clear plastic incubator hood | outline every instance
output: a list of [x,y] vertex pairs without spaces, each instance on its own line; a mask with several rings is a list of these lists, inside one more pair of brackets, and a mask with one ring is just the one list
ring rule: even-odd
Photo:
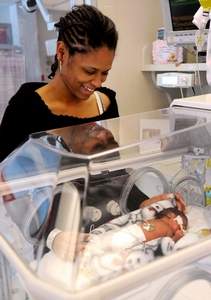
[[[0,190],[0,299],[8,300],[27,299],[41,300],[92,299],[139,299],[144,296],[153,299],[173,299],[172,295],[185,283],[194,280],[211,280],[211,273],[209,269],[211,245],[211,126],[210,118],[211,112],[175,107],[108,120],[33,134],[28,141],[18,148],[0,164],[1,179]],[[162,218],[162,213],[178,206],[176,194],[185,200],[186,226],[181,216],[173,219],[182,231],[182,235],[178,239],[173,236],[162,236],[147,240],[146,235],[156,232],[157,227],[149,222],[157,217]],[[143,207],[144,200],[160,194],[166,194],[166,198],[156,202],[149,202]]]

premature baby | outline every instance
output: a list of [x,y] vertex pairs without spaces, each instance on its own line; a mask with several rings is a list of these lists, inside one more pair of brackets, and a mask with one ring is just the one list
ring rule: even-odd
[[185,214],[185,205],[181,195],[163,194],[144,201],[140,206],[141,208],[113,220],[94,229],[87,235],[80,235],[80,240],[74,254],[69,251],[70,247],[70,232],[58,232],[51,246],[54,254],[64,262],[70,262],[77,265],[78,272],[75,289],[79,290],[122,273],[128,270],[134,269],[153,260],[159,255],[167,255],[173,251],[175,243],[183,236],[188,225],[187,218]]

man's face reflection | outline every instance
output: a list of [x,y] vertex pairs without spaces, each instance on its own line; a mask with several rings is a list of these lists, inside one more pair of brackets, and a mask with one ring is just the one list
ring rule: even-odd
[[110,131],[99,125],[95,123],[91,124],[89,124],[78,126],[76,130],[77,131],[74,135],[74,137],[71,142],[71,148],[73,152],[83,154],[95,154],[100,152],[118,147],[118,143],[115,141],[114,137]]
[[96,123],[89,123],[85,124],[76,126],[72,126],[51,131],[55,134],[61,136],[70,151],[79,154],[87,154],[87,155],[99,153],[107,150],[117,148],[119,144],[115,140],[113,134],[107,129],[101,126]]

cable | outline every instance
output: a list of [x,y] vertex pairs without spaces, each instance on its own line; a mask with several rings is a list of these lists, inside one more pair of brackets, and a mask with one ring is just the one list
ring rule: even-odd
[[196,88],[192,87],[193,95],[196,95],[195,89]]
[[197,69],[196,72],[198,80],[199,90],[200,90],[200,94],[202,94],[202,89],[201,78],[199,68],[199,58],[198,60],[199,56],[199,52],[197,48],[196,55],[196,65]]
[[180,87],[181,98],[184,98],[184,96],[182,88]]
[[201,78],[199,68],[199,52],[203,51],[206,41],[207,37],[206,35],[206,31],[203,29],[199,29],[201,30],[197,30],[195,36],[196,54],[196,68],[195,72],[196,76],[196,84],[198,84],[200,92],[201,95],[202,93],[202,89]]

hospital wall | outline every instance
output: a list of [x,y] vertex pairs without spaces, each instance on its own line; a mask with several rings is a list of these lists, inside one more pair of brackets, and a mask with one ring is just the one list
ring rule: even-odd
[[159,0],[98,0],[97,3],[99,9],[113,19],[119,32],[119,42],[115,60],[111,71],[105,84],[116,91],[120,114],[123,115],[162,108],[169,106],[167,98],[163,91],[157,89],[152,80],[151,72],[141,72],[143,49],[146,45],[150,45],[156,38],[156,32],[158,28],[162,26],[162,14]]

